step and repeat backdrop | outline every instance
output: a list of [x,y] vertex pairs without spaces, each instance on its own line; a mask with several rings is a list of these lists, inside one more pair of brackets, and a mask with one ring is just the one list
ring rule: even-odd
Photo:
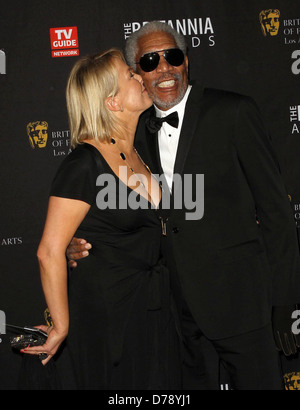
[[[251,96],[257,101],[273,140],[295,216],[295,224],[300,222],[300,0],[162,0],[158,1],[130,0],[76,0],[70,1],[0,0],[0,196],[0,346],[0,389],[15,389],[22,358],[11,350],[9,343],[10,334],[3,324],[34,325],[44,322],[45,304],[40,284],[36,253],[44,225],[50,184],[58,166],[70,151],[70,136],[65,101],[65,89],[69,72],[79,56],[95,53],[115,46],[123,49],[127,38],[149,20],[165,21],[185,35],[189,50],[191,80],[202,80],[205,85],[237,92]],[[297,389],[300,382],[300,359],[296,356],[288,359],[282,358],[283,374],[287,389]],[[230,389],[230,384],[222,371],[221,390]]]

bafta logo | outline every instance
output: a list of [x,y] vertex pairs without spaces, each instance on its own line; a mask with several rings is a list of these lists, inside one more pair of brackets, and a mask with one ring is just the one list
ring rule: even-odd
[[27,127],[27,132],[30,144],[33,149],[37,148],[41,149],[46,147],[48,139],[48,123],[44,121],[36,121],[38,122],[33,122],[28,124]]
[[274,37],[278,35],[280,24],[280,11],[277,9],[268,9],[270,10],[265,10],[261,11],[259,17],[261,25],[262,31],[265,37]]
[[300,373],[298,372],[292,372],[294,373],[285,374],[284,377],[285,389],[288,390],[300,390]]

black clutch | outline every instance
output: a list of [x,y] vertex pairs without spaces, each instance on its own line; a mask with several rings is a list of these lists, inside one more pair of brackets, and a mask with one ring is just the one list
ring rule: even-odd
[[31,347],[44,345],[47,339],[41,336],[29,334],[23,334],[10,338],[10,341],[11,347],[20,350],[24,349],[29,346]]
[[11,329],[15,331],[17,330],[23,333],[10,338],[10,344],[12,348],[19,350],[25,349],[27,347],[41,346],[44,345],[48,337],[48,334],[38,329],[31,327],[21,327],[7,324],[6,327]]

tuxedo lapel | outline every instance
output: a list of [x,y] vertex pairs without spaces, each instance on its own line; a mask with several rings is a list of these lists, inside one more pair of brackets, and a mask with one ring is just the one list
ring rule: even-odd
[[[145,125],[145,128],[147,144],[151,160],[152,160],[153,166],[153,171],[156,175],[157,172],[159,175],[163,174],[163,169],[161,164],[159,148],[158,137],[158,133],[151,133]],[[152,109],[149,113],[151,115],[155,116],[155,110],[153,106]]]
[[203,87],[199,84],[195,83],[192,89],[186,105],[184,119],[180,136],[175,164],[174,169],[174,174],[178,174],[182,175],[187,157],[188,153],[189,153],[190,145],[194,136],[199,118],[200,110],[200,105],[202,100],[203,94]]
[[[180,136],[174,169],[174,173],[182,175],[183,173],[184,167],[192,140],[194,136],[199,118],[203,96],[203,88],[199,83],[194,83],[186,105],[184,119]],[[148,150],[153,166],[153,172],[162,175],[164,172],[161,163],[158,139],[158,133],[153,134],[146,128],[145,121],[143,122],[145,129]],[[155,109],[154,106],[147,112],[147,116],[155,115]]]

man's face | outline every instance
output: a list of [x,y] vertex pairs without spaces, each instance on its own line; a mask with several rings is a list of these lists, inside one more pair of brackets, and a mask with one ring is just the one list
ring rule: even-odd
[[153,72],[144,72],[137,64],[137,73],[142,76],[143,81],[150,97],[158,108],[164,111],[171,109],[182,100],[188,87],[188,58],[186,56],[182,65],[178,67],[170,65],[165,59],[161,50],[165,50],[177,48],[174,38],[170,34],[162,32],[154,32],[140,38],[138,44],[138,52],[136,58],[137,63],[143,55],[150,53],[159,51],[160,59],[158,67]]

